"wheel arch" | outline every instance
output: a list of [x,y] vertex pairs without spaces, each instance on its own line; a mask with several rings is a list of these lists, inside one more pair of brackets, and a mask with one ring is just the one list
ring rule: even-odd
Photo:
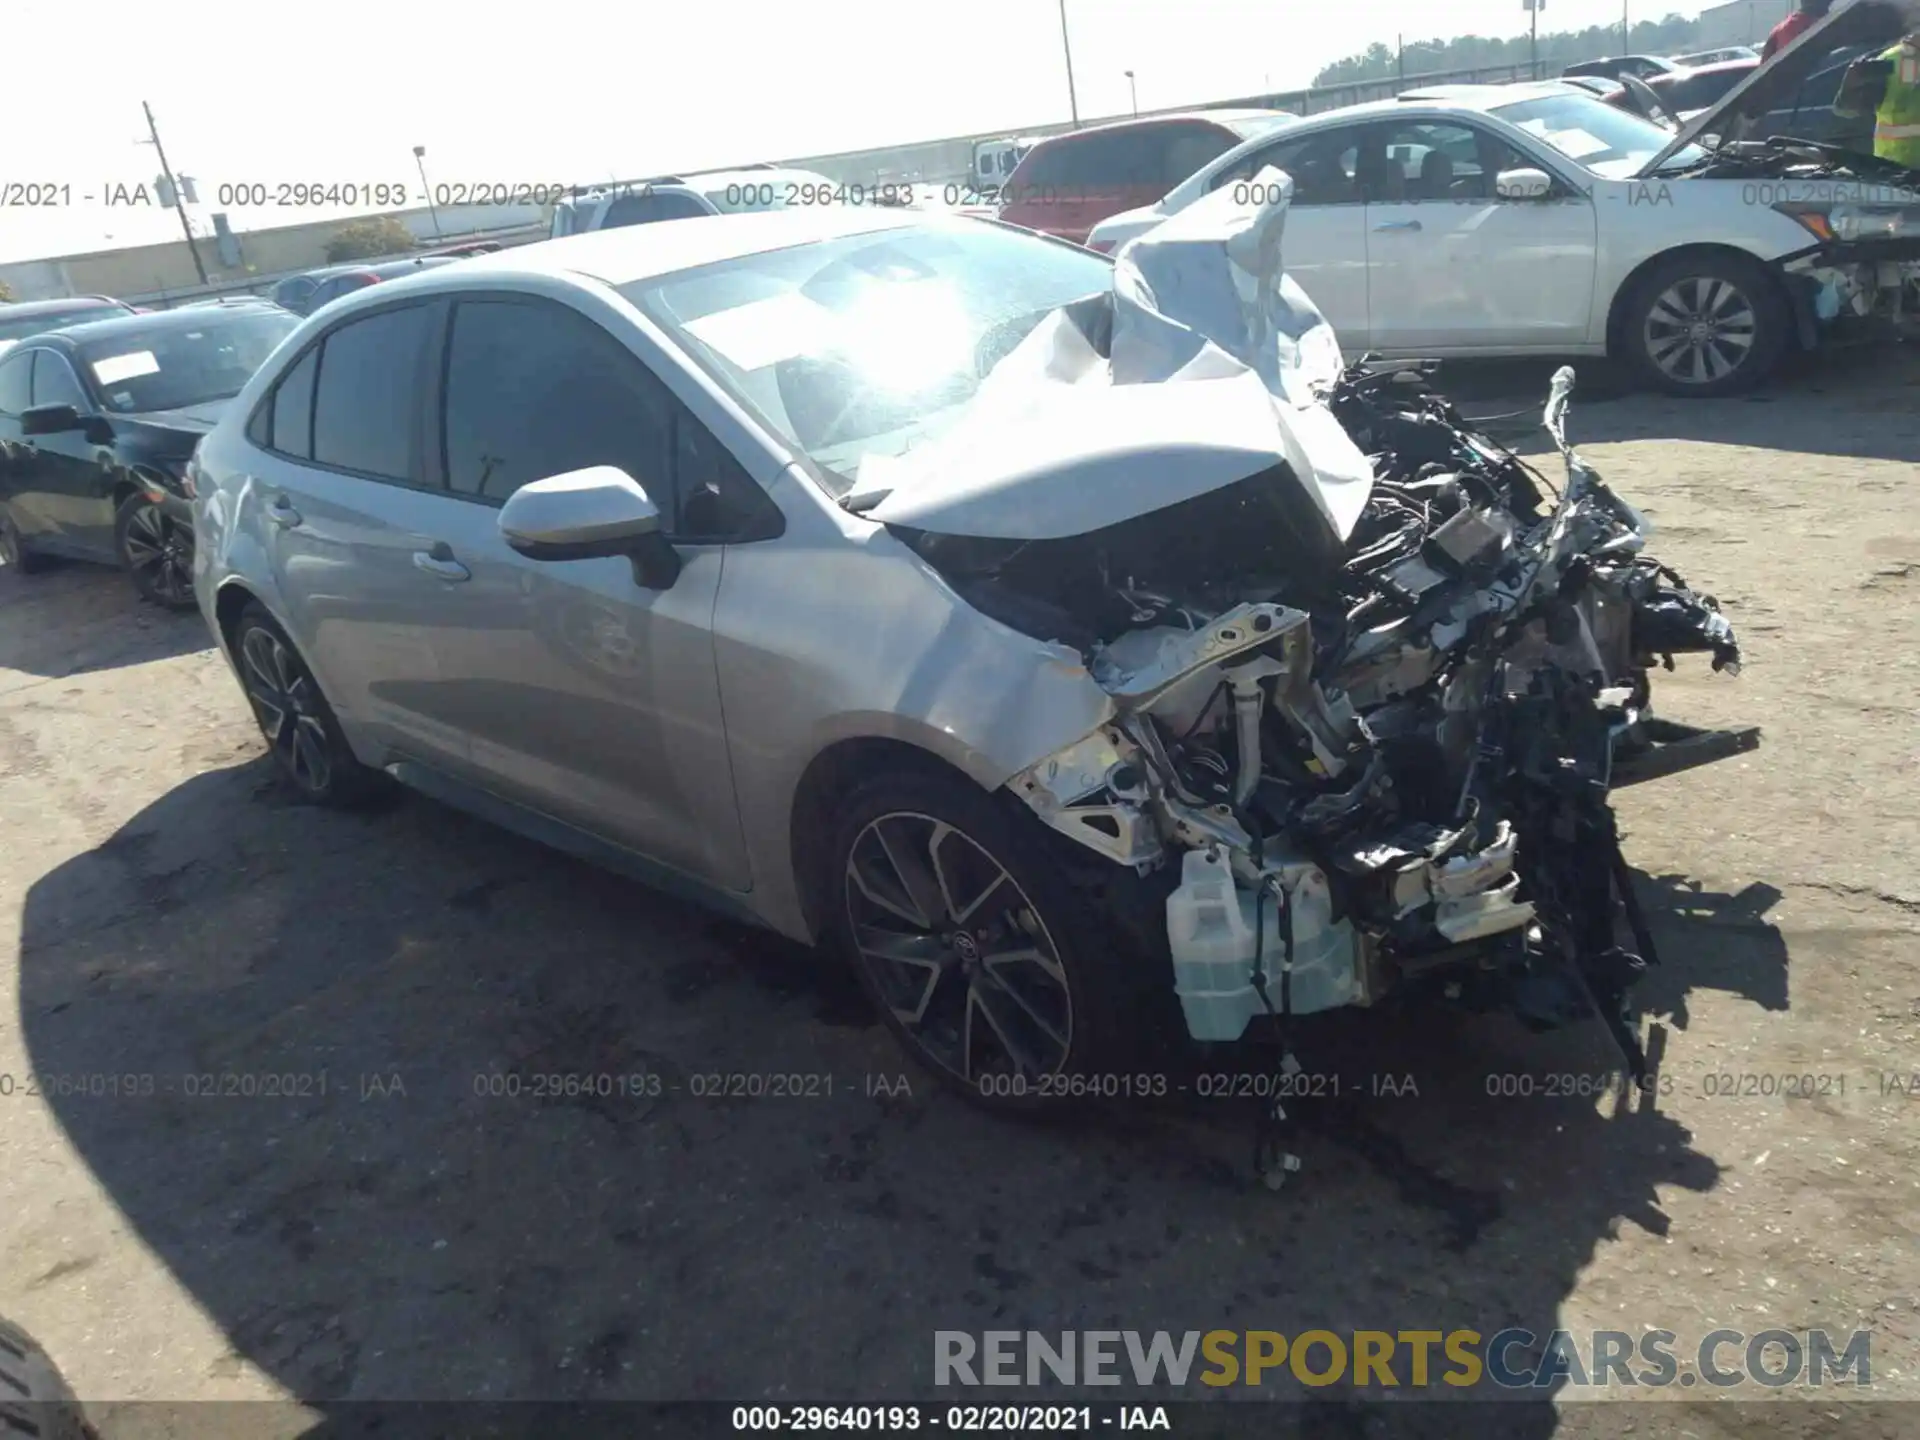
[[1630,271],[1615,290],[1607,318],[1605,339],[1608,355],[1615,359],[1621,358],[1627,307],[1646,279],[1656,268],[1680,257],[1734,259],[1763,273],[1779,299],[1791,311],[1793,296],[1779,275],[1762,256],[1741,246],[1722,242],[1698,242],[1668,247],[1648,257]]
[[869,735],[838,739],[818,752],[800,775],[790,812],[789,844],[800,911],[810,936],[818,941],[826,930],[826,907],[831,881],[831,865],[825,841],[840,799],[862,782],[885,773],[917,773],[954,778],[986,793],[974,776],[930,750],[905,739]]

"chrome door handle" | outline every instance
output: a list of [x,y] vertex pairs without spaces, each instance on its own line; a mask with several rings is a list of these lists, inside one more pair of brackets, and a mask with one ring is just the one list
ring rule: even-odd
[[273,522],[283,527],[292,527],[301,523],[302,516],[283,493],[276,497],[267,508],[267,514]]
[[429,550],[414,552],[412,558],[415,568],[445,581],[456,582],[468,580],[471,572],[453,556],[450,547],[444,542],[436,542]]
[[1375,232],[1389,232],[1393,231],[1414,232],[1422,230],[1422,223],[1416,219],[1407,221],[1387,222],[1379,224],[1374,227]]

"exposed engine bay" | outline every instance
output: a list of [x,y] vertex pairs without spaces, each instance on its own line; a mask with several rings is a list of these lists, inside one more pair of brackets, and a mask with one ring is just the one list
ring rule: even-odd
[[[1073,534],[1010,535],[989,516],[967,533],[937,517],[988,512],[922,503],[927,522],[893,528],[974,607],[1031,636],[1073,647],[1112,702],[1107,723],[1013,778],[1008,786],[1051,828],[1163,887],[1175,988],[1193,1038],[1237,1041],[1254,1023],[1361,1005],[1424,979],[1492,995],[1543,1025],[1598,1013],[1638,1074],[1645,1063],[1624,1000],[1653,951],[1632,899],[1608,799],[1610,788],[1753,748],[1758,731],[1700,732],[1653,718],[1649,672],[1685,652],[1737,673],[1741,651],[1718,605],[1644,552],[1647,524],[1566,444],[1573,371],[1557,372],[1543,418],[1566,472],[1558,486],[1473,428],[1431,385],[1432,367],[1324,366],[1319,312],[1278,278],[1278,212],[1233,213],[1222,198],[1213,216],[1180,216],[1122,254],[1114,308],[1058,312],[1076,340],[1120,370],[1130,303],[1207,336],[1202,349],[1179,350],[1153,388],[1162,397],[1193,373],[1219,385],[1232,355],[1260,375],[1287,438],[1255,474]],[[1081,480],[1123,498],[1117,470],[1092,469]],[[1060,335],[1035,334],[1053,373],[1062,372]],[[1208,291],[1209,256],[1234,281]],[[1615,936],[1623,912],[1634,943]]]

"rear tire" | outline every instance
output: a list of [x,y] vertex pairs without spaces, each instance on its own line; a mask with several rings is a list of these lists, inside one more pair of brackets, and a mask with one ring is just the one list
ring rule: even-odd
[[1036,821],[956,775],[911,769],[883,774],[857,787],[842,803],[832,825],[825,893],[831,943],[849,962],[887,1027],[916,1063],[957,1094],[992,1111],[1030,1113],[1076,1100],[1152,1093],[1157,1013],[1172,1005],[1171,973],[1164,961],[1129,943],[1090,894],[1076,887]]
[[0,1318],[0,1438],[14,1440],[98,1440],[74,1394],[43,1349],[22,1329]]
[[303,802],[343,809],[359,809],[390,796],[395,783],[381,772],[361,764],[353,754],[328,703],[296,647],[261,605],[249,600],[235,622],[230,643],[238,676],[283,783]]
[[1743,393],[1765,382],[1777,369],[1788,343],[1792,311],[1776,280],[1755,260],[1724,253],[1678,254],[1656,264],[1636,282],[1623,304],[1616,337],[1619,355],[1645,384],[1664,393],[1689,398],[1708,398]]
[[0,501],[0,567],[28,575],[39,573],[48,567],[49,559],[34,552],[19,531],[8,507]]
[[182,611],[195,608],[192,574],[195,541],[191,527],[175,519],[140,491],[123,500],[116,513],[114,535],[116,553],[142,599],[170,610]]

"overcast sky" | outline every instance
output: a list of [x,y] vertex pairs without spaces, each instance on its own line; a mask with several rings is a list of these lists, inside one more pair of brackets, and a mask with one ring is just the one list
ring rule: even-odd
[[[196,178],[205,220],[220,182],[406,182],[419,189],[411,147],[424,144],[433,182],[568,182],[844,150],[1065,120],[1069,113],[1057,0],[711,0],[695,3],[541,0],[533,4],[396,0],[341,9],[269,1],[222,5],[155,0],[9,0],[0,11],[0,51],[16,58],[0,96],[0,183],[70,183],[70,209],[0,209],[0,262],[169,239],[180,232],[169,212],[102,208],[79,199],[115,182],[149,184],[158,170],[139,105],[151,101],[174,169]],[[1126,113],[1126,69],[1135,70],[1142,109],[1303,86],[1327,62],[1397,35],[1524,34],[1528,18],[1519,0],[1065,0],[1082,118]],[[1542,30],[1620,22],[1620,0],[1546,0]],[[324,217],[328,212],[234,211],[235,229]],[[1701,5],[1631,5],[1633,19],[1699,12]]]

